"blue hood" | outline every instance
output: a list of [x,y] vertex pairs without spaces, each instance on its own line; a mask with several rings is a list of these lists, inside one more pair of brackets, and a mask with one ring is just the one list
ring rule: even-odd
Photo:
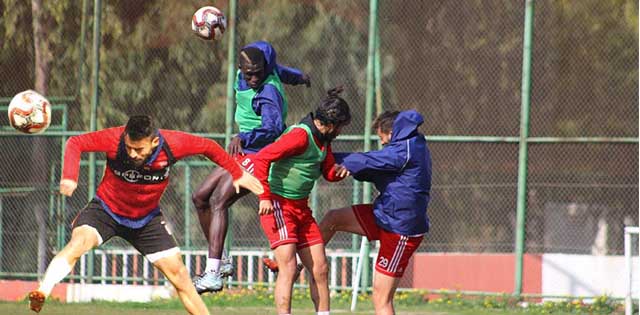
[[418,128],[424,121],[423,117],[415,110],[408,110],[400,112],[394,121],[392,129],[391,142],[400,141],[405,140],[414,136],[418,133]]
[[340,163],[348,169],[356,180],[372,182],[380,193],[373,203],[373,209],[377,224],[384,229],[402,235],[417,235],[426,233],[429,229],[429,221],[427,210],[430,199],[431,179],[431,156],[424,136],[418,132],[418,128],[424,121],[422,116],[414,110],[408,110],[400,113],[393,122],[391,142],[379,150],[361,153],[335,154],[337,163]]
[[265,73],[270,74],[276,67],[276,52],[274,48],[268,42],[262,41],[257,41],[247,45],[243,48],[253,47],[258,49],[262,51],[265,57],[266,61],[265,69]]

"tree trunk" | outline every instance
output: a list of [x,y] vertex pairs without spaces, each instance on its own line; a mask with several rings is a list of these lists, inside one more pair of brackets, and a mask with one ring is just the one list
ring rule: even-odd
[[50,65],[52,60],[52,56],[47,39],[48,37],[49,27],[46,27],[47,18],[45,18],[42,2],[42,0],[32,0],[32,9],[34,40],[35,64],[35,70],[34,87],[36,91],[44,95],[47,95],[50,72]]
[[[51,249],[47,241],[47,199],[48,193],[47,176],[49,168],[46,149],[49,141],[44,137],[33,137],[33,142],[31,156],[31,184],[37,188],[34,195],[30,198],[32,208],[35,213],[38,232],[37,252],[38,262],[37,271],[39,275],[43,274],[46,269],[48,261],[51,256]],[[32,0],[32,20],[35,58],[34,77],[34,89],[39,93],[46,96],[48,93],[48,87],[52,57],[49,47],[48,37],[50,28],[46,26],[48,20],[45,16],[42,0]]]

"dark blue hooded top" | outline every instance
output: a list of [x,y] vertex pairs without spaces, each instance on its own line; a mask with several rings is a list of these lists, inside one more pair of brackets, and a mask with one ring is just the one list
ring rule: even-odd
[[385,146],[380,150],[363,153],[352,153],[343,158],[341,164],[347,168],[357,180],[372,182],[380,193],[373,203],[374,212],[378,226],[388,231],[407,236],[423,234],[429,231],[429,221],[427,210],[430,198],[431,178],[431,157],[425,138],[417,129],[424,121],[422,116],[414,110],[408,110],[400,113],[394,121],[390,143]]
[[[243,150],[247,153],[255,153],[265,146],[273,142],[285,130],[285,123],[282,118],[283,97],[273,85],[262,85],[257,91],[252,103],[253,109],[257,115],[261,116],[262,126],[247,132],[240,132],[238,135],[242,142]],[[270,44],[264,41],[257,41],[247,45],[243,48],[252,47],[260,49],[263,53],[265,57],[265,75],[267,76],[272,73],[276,72],[282,83],[292,85],[304,84],[302,71],[277,64],[276,59],[276,51]],[[247,84],[241,71],[237,78],[239,90],[246,90],[251,88]]]

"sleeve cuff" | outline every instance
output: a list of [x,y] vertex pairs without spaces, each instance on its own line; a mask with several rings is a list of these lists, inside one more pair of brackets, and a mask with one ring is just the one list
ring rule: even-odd
[[241,144],[243,147],[243,148],[247,145],[247,141],[246,136],[244,133],[238,133],[236,136],[241,140]]
[[[231,172],[230,173],[234,181],[238,179],[243,175],[243,171],[240,167],[238,164],[236,168]],[[237,162],[236,163],[237,165]]]

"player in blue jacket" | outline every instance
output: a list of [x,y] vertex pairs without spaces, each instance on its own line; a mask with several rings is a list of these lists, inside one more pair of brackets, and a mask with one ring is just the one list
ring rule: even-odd
[[417,129],[423,122],[423,117],[414,110],[385,112],[377,117],[373,125],[384,147],[380,150],[363,153],[351,153],[341,157],[336,152],[336,161],[346,168],[357,180],[372,182],[380,193],[372,204],[360,205],[331,210],[325,215],[320,224],[320,228],[324,240],[327,244],[338,230],[367,236],[370,241],[380,240],[380,249],[376,262],[373,295],[373,300],[376,314],[394,314],[393,299],[396,289],[411,256],[421,243],[423,236],[429,229],[429,221],[427,209],[430,198],[431,178],[431,157],[425,138]]
[[[268,42],[258,41],[249,44],[242,48],[239,54],[239,69],[237,73],[235,85],[235,95],[236,101],[235,120],[240,132],[230,140],[227,150],[245,170],[252,174],[254,167],[250,156],[277,139],[286,128],[285,124],[288,106],[283,84],[296,85],[304,84],[310,86],[309,76],[297,69],[282,66],[276,62],[276,51]],[[222,256],[228,221],[228,208],[240,198],[247,194],[248,190],[235,191],[230,174],[222,168],[216,168],[195,191],[192,197],[202,229],[209,244],[207,261],[204,272],[194,278],[194,285],[198,293],[218,291],[223,287],[222,278],[231,275],[233,269],[230,263],[222,264]]]

